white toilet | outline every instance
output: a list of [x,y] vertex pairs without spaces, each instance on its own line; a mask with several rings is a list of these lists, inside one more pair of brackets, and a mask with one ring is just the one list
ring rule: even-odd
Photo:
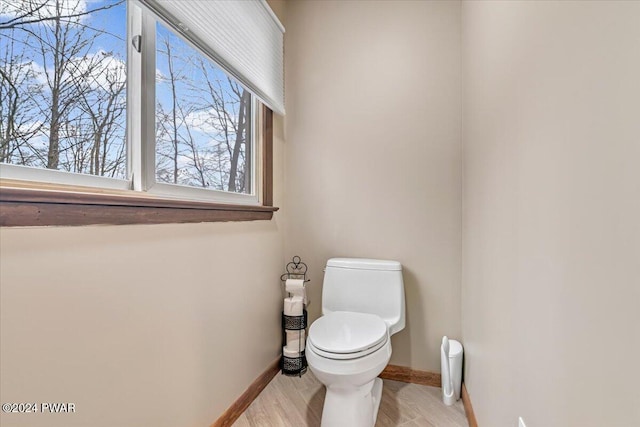
[[325,427],[371,427],[375,424],[382,393],[382,380],[377,377],[389,362],[392,350],[390,336],[405,328],[405,298],[401,263],[394,261],[342,258],[328,259],[325,271],[322,296],[322,316],[310,326],[306,349],[306,356],[309,368],[326,387],[326,392],[321,425]]

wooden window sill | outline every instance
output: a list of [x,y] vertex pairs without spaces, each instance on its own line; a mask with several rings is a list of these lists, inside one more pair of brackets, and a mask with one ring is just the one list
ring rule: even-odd
[[0,226],[6,227],[17,226],[70,226],[103,224],[109,225],[180,223],[236,221],[270,220],[278,208],[270,206],[237,205],[157,198],[138,193],[111,191],[90,192],[21,187],[11,187],[2,185],[0,189]]

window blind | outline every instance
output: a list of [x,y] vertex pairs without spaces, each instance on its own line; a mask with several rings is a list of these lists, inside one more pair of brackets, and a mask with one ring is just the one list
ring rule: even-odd
[[208,55],[277,114],[284,114],[284,81],[283,50],[284,28],[268,5],[265,0],[141,0],[145,5],[162,18],[176,31]]

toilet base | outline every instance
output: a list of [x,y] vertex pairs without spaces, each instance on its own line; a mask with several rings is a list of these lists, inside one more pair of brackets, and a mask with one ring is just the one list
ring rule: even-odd
[[374,379],[374,383],[372,391],[372,396],[374,400],[373,417],[373,425],[375,425],[381,401],[382,395],[383,381],[379,378]]
[[376,378],[365,385],[360,386],[346,387],[343,385],[327,387],[322,416],[321,427],[341,427],[345,426],[356,427],[373,427],[376,421],[381,400],[383,383],[380,378]]

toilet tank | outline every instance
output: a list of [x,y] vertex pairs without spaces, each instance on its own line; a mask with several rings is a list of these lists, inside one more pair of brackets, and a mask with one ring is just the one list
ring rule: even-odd
[[389,326],[390,335],[400,331],[405,328],[405,297],[401,264],[396,261],[350,258],[332,258],[327,261],[322,292],[322,315],[337,311],[348,311],[375,314],[381,317]]

